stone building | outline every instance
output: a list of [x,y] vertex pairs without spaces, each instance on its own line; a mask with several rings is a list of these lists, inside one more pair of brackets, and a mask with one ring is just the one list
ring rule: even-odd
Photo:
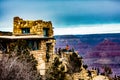
[[[16,41],[19,40],[26,40],[27,43],[30,49],[30,51],[38,61],[38,65],[37,67],[40,72],[41,72],[41,75],[44,75],[44,72],[46,67],[45,62],[46,64],[46,54],[49,54],[50,55],[50,59],[52,59],[52,56],[54,52],[55,40],[53,36],[53,27],[51,21],[35,20],[36,21],[28,20],[24,20],[18,17],[14,17],[13,22],[13,30],[12,35],[0,35],[0,52],[9,52],[10,45]],[[3,34],[4,34],[4,32],[0,33]]]

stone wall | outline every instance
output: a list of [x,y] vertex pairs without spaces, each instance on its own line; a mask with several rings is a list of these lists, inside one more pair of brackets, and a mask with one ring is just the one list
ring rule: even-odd
[[48,28],[49,29],[48,34],[49,36],[47,37],[52,37],[53,35],[53,29],[51,21],[47,21],[37,20],[34,21],[30,20],[24,20],[18,17],[14,17],[14,21],[13,25],[14,25],[13,31],[13,35],[22,35],[22,30],[20,29],[25,28],[30,28],[30,34],[38,35],[43,36],[43,28]]
[[[31,52],[38,62],[37,68],[41,75],[45,75],[45,71],[47,66],[46,63],[46,56],[47,44],[50,44],[49,50],[50,60],[51,62],[53,59],[54,49],[55,45],[55,41],[53,37],[53,29],[51,21],[33,20],[35,21],[31,20],[24,20],[18,17],[14,17],[14,21],[13,26],[14,24],[13,31],[13,35],[18,36],[24,36],[28,35],[26,36],[39,35],[41,38],[42,36],[42,39],[39,39],[39,49],[37,50],[31,51]],[[26,34],[24,34],[22,33],[22,29],[26,29],[24,28],[29,28],[30,30],[30,32]],[[47,37],[49,38],[44,38],[45,37],[44,34],[44,28],[47,28],[48,29],[48,33]]]
[[[30,40],[39,41],[38,43],[39,49],[30,51],[31,55],[32,53],[33,55],[38,62],[37,68],[41,75],[45,75],[45,73],[46,67],[49,65],[46,65],[46,58],[47,44],[49,44],[49,50],[50,60],[48,61],[52,61],[53,59],[54,49],[55,45],[55,41],[53,37],[53,29],[51,21],[33,20],[35,21],[29,20],[24,20],[18,17],[14,17],[13,22],[13,33],[9,33],[10,34],[9,36],[15,35],[14,36],[14,38],[12,40],[8,37],[8,42],[5,41],[7,48],[6,47],[8,53],[9,51],[10,46],[13,42],[14,45],[14,39],[15,41],[20,39],[21,40],[27,40],[25,41],[32,39]],[[29,33],[23,33],[22,30],[27,28],[28,28],[29,28],[30,32],[29,30]],[[47,29],[47,33],[48,33],[47,37],[45,36],[44,35],[44,31],[45,27]],[[37,40],[36,38],[30,38],[34,35],[37,35],[38,36]],[[27,37],[31,36],[28,40],[26,37],[22,38],[21,37],[21,36],[27,36]],[[0,32],[0,35],[3,35],[3,32]],[[5,36],[6,34],[8,35],[8,32],[5,33],[4,31]],[[16,36],[20,38],[17,38],[19,39],[15,38]],[[0,52],[1,54],[1,50]]]
[[47,64],[46,66],[46,48],[47,50],[46,44],[49,43],[50,43],[50,52],[49,50],[50,60],[48,61],[52,61],[53,59],[54,49],[55,43],[53,39],[48,39],[50,40],[40,40],[40,44],[39,42],[40,46],[39,44],[39,50],[31,51],[31,55],[32,53],[33,55],[36,59],[38,62],[37,68],[41,75],[45,75],[45,71],[48,66]]
[[6,32],[0,31],[0,36],[11,36],[12,34],[12,32]]

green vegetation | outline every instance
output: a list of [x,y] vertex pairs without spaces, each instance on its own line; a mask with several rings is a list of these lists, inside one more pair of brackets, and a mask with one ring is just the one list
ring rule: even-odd
[[26,41],[24,40],[17,40],[17,41],[10,45],[10,53],[9,53],[11,58],[11,56],[17,56],[18,58],[19,59],[23,61],[25,61],[32,64],[32,66],[34,69],[35,71],[36,69],[37,61],[35,59],[31,53],[30,55],[30,51],[29,47],[26,46],[28,46]]
[[10,47],[10,52],[7,54],[3,54],[3,55],[0,61],[0,79],[3,80],[42,80],[39,78],[41,78],[36,68],[37,62],[33,56],[34,55],[30,54],[29,49],[27,46],[26,41],[22,40],[17,40],[17,41],[11,44]]
[[68,73],[69,73],[72,74],[70,73],[80,72],[80,69],[82,65],[82,57],[78,57],[78,53],[77,55],[74,51],[69,57],[69,58],[68,62],[69,60],[68,70],[69,68]]
[[54,61],[47,71],[46,72],[46,80],[65,80],[65,75],[64,68],[65,70],[64,66],[59,66],[62,65],[62,62],[58,60],[60,59],[57,57],[54,59]]
[[72,74],[78,72],[80,72],[82,70],[80,69],[82,65],[82,59],[80,56],[79,58],[77,54],[73,52],[72,54],[67,54],[67,56],[62,59],[64,60],[60,60],[61,57],[59,56],[55,57],[54,61],[53,62],[49,68],[47,69],[46,74],[46,80],[74,80],[72,78]]

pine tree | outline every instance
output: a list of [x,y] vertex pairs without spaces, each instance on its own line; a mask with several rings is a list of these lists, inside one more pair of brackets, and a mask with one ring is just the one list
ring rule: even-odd
[[47,71],[46,72],[46,80],[65,80],[65,77],[64,66],[59,66],[62,65],[62,62],[58,60],[60,59],[57,57],[54,59],[54,61]]
[[74,51],[69,57],[69,61],[68,70],[69,68],[68,73],[71,73],[80,72],[80,68],[82,64],[82,59],[83,58],[79,57],[78,56]]

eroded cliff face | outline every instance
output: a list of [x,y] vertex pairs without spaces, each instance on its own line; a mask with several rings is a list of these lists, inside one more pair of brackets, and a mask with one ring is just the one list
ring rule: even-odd
[[85,64],[87,64],[88,65],[90,69],[94,67],[98,67],[100,68],[104,65],[108,65],[112,68],[113,74],[113,75],[115,74],[120,75],[120,71],[119,73],[120,68],[119,63],[120,65],[120,34],[118,33],[114,33],[112,34],[99,34],[83,35],[67,35],[55,36],[56,40],[56,48],[63,48],[67,45],[69,45],[71,49],[73,47],[77,52],[78,50],[79,55],[80,55],[85,58],[84,59]]

